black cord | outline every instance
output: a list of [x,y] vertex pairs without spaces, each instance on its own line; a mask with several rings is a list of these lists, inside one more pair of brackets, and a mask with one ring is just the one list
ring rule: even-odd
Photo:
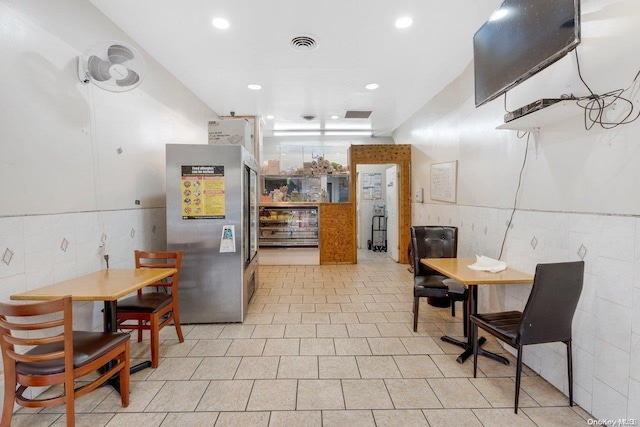
[[576,47],[575,52],[575,54],[577,66],[577,69],[579,77],[582,82],[589,91],[591,94],[591,96],[596,97],[595,93],[593,91],[588,84],[587,84],[582,75],[580,65],[578,53],[578,49]]
[[521,169],[519,175],[518,184],[516,189],[514,202],[512,211],[508,222],[506,228],[501,246],[500,253],[497,260],[500,260],[502,256],[508,232],[511,226],[516,209],[517,206],[518,196],[522,181],[522,177],[525,167],[528,155],[531,132],[527,132],[521,136],[519,134],[518,138],[523,139],[526,135],[526,144],[524,157]]
[[[577,99],[577,105],[584,109],[584,124],[586,130],[591,130],[596,124],[605,129],[612,129],[624,124],[628,124],[637,120],[640,116],[640,109],[633,119],[632,117],[635,107],[633,100],[623,96],[627,91],[634,87],[640,76],[640,70],[636,75],[629,86],[625,89],[618,89],[602,94],[595,94],[583,77],[581,71],[578,53],[578,49],[575,49],[576,62],[578,74],[580,79],[591,95]],[[623,108],[626,107],[627,112],[624,117],[614,122],[610,122],[604,119],[606,109],[612,107],[619,102],[623,104]]]

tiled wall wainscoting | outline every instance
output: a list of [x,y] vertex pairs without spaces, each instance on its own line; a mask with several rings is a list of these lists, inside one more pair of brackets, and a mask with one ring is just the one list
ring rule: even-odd
[[[134,249],[161,250],[166,247],[166,224],[164,208],[145,209],[6,217],[0,217],[0,300],[9,301],[10,295],[93,272],[107,267],[103,255],[109,254],[109,268],[134,268]],[[83,329],[102,330],[102,303],[74,303],[74,323]]]
[[[537,263],[573,261],[582,259],[586,262],[584,287],[573,324],[574,388],[575,401],[596,418],[629,418],[640,419],[640,217],[528,211],[516,211],[506,239],[502,258],[510,266],[533,274]],[[412,204],[413,225],[451,225],[459,227],[459,239],[458,256],[471,257],[477,254],[497,258],[512,210],[437,204]],[[559,344],[529,346],[525,348],[524,363],[568,395],[568,381],[566,373],[566,346]],[[522,310],[528,298],[530,286],[513,286],[500,287],[480,287],[479,311]]]

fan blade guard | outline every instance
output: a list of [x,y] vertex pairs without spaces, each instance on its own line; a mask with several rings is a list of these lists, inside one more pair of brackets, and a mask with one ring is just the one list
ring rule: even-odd
[[100,81],[106,81],[112,78],[109,72],[109,69],[111,65],[109,62],[105,61],[94,55],[93,55],[88,58],[87,62],[88,72],[90,77],[95,80]]
[[130,49],[120,44],[112,45],[108,48],[107,54],[110,62],[116,64],[121,64],[125,62],[133,59],[135,55]]
[[91,82],[102,89],[113,92],[124,92],[135,88],[143,81],[145,73],[145,62],[142,54],[132,46],[118,41],[103,41],[90,46],[79,59],[78,76],[83,83]]
[[136,84],[140,79],[139,75],[135,72],[132,70],[128,70],[128,74],[125,78],[120,80],[116,80],[116,84],[119,86],[130,86]]

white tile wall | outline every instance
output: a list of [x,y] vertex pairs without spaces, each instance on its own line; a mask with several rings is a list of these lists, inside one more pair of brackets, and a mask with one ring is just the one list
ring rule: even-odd
[[556,349],[552,349],[550,345],[541,346],[541,362],[542,360],[540,375],[543,377],[558,389],[568,394],[567,360],[566,359],[566,346],[563,344],[559,344],[564,347],[563,352],[559,353]]
[[630,378],[640,382],[640,335],[633,333],[631,343],[630,362]]
[[627,417],[636,420],[640,420],[640,381],[630,380],[629,393],[628,410]]
[[631,320],[632,316],[631,309],[602,299],[598,298],[597,306],[598,305],[596,317],[597,318],[596,331],[596,338],[600,339],[628,353],[630,351],[631,337]]
[[597,296],[604,299],[629,308],[632,308],[633,271],[633,262],[608,258],[603,256],[599,256],[596,262],[595,275],[601,279],[606,278],[607,286],[597,286]]
[[635,246],[634,269],[634,288],[640,289],[640,219],[637,219],[636,222]]
[[628,401],[626,397],[611,388],[596,378],[594,378],[594,388],[592,400],[592,409],[591,413],[595,418],[600,419],[606,418],[610,419],[627,418],[628,408]]
[[574,383],[574,402],[580,402],[579,404],[586,412],[592,413],[592,389],[586,390],[579,385]]
[[[106,268],[100,249],[102,233],[107,233],[106,251],[110,256],[110,268],[134,268],[133,250],[137,249],[160,250],[166,248],[166,214],[163,208],[101,212],[89,212],[49,215],[39,215],[19,217],[0,217],[0,259],[7,248],[15,253],[9,265],[0,261],[0,301],[9,301],[10,295]],[[102,303],[74,303],[74,325],[80,329],[102,330]],[[69,242],[66,252],[61,249],[63,238]],[[132,228],[136,232],[131,236]]]
[[578,308],[575,314],[572,329],[573,346],[581,348],[592,355],[595,354],[596,321],[596,315],[589,313]]
[[615,347],[609,346],[606,342],[596,339],[596,350],[594,360],[594,378],[601,381],[624,396],[628,396],[629,377],[630,357],[630,353],[621,350]]
[[594,355],[583,349],[573,344],[574,383],[574,388],[577,386],[581,387],[584,391],[591,395],[593,391],[594,361]]
[[636,334],[640,334],[640,288],[633,288],[632,319],[632,332]]
[[[516,211],[504,247],[502,259],[514,268],[533,273],[537,263],[579,260],[578,250],[582,244],[587,249],[585,257],[585,278],[583,290],[573,323],[574,395],[576,402],[597,418],[639,418],[640,392],[640,218],[622,216],[523,211]],[[454,225],[459,227],[458,256],[471,257],[475,255],[498,256],[511,210],[479,207],[424,203],[412,205],[413,221],[414,225]],[[568,395],[566,354],[560,345],[527,346],[523,362]],[[531,287],[507,286],[503,293],[480,289],[479,309],[523,309]],[[530,244],[534,236],[538,240],[535,249]]]

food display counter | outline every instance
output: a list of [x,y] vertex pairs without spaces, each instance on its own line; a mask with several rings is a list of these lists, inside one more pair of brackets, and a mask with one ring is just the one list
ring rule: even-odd
[[274,205],[269,206],[261,205],[259,213],[259,244],[260,248],[271,248],[275,247],[284,248],[298,247],[313,248],[318,248],[319,244],[318,209],[318,205],[308,205],[294,204],[284,205],[280,204]]
[[320,265],[319,232],[320,228],[319,221],[319,204],[299,202],[295,203],[261,203],[259,209],[259,265]]

